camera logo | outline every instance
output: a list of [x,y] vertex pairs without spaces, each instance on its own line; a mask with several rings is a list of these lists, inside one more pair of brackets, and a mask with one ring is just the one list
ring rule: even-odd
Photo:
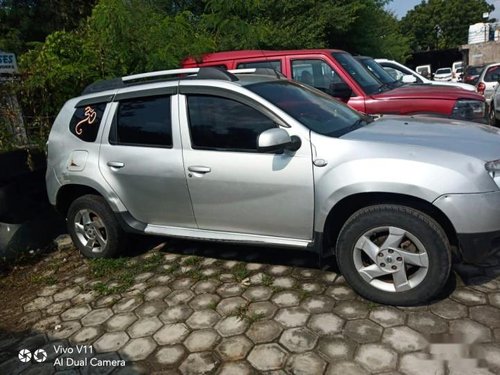
[[[21,349],[18,354],[18,357],[20,361],[26,363],[31,361],[32,357],[32,353],[27,349]],[[38,349],[33,353],[33,357],[35,361],[40,363],[45,361],[47,358],[47,352],[43,349]]]
[[29,362],[31,359],[32,355],[30,351],[26,349],[23,349],[19,351],[18,357],[21,362]]

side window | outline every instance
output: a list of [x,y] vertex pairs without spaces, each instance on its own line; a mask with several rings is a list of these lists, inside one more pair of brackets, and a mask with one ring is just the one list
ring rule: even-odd
[[96,139],[105,108],[106,108],[106,103],[101,103],[97,104],[93,104],[76,108],[69,125],[70,132],[83,141],[88,142],[94,142]]
[[237,65],[237,69],[256,68],[268,68],[273,69],[279,72],[282,72],[281,64],[281,60],[274,60],[272,61],[260,61],[250,62],[240,63]]
[[124,100],[120,102],[118,108],[110,134],[109,140],[111,144],[115,144],[135,146],[160,147],[172,148],[172,142],[170,96],[156,96],[152,97],[137,98]]
[[494,67],[490,67],[486,73],[484,79],[485,82],[495,82],[499,80],[500,78],[500,66],[492,66]]
[[231,99],[220,97],[204,95],[191,95],[187,97],[189,124],[192,148],[209,150],[257,152],[257,138],[260,133],[266,130],[277,126],[272,120],[255,109],[237,101]]
[[339,75],[324,61],[315,59],[308,60],[292,60],[292,78],[303,83],[307,84],[327,93],[331,92],[333,88],[332,86],[341,83],[345,83]]
[[401,71],[391,67],[385,67],[384,65],[383,69],[388,73],[396,80],[401,81],[404,75]]

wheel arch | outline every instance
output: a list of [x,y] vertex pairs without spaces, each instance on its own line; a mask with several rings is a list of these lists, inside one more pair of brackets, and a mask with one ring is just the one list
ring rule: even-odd
[[408,195],[393,193],[387,193],[369,192],[367,193],[359,193],[345,197],[333,206],[328,215],[325,221],[324,230],[324,245],[326,249],[332,248],[335,252],[335,245],[342,226],[353,213],[362,208],[368,206],[382,204],[396,204],[416,209],[426,214],[435,220],[443,229],[451,246],[458,248],[458,239],[456,231],[451,222],[445,214],[431,203],[423,199]]
[[56,209],[65,217],[72,202],[82,196],[90,194],[92,195],[103,196],[100,192],[93,188],[86,185],[76,184],[68,184],[62,186],[59,190],[57,194],[56,201]]

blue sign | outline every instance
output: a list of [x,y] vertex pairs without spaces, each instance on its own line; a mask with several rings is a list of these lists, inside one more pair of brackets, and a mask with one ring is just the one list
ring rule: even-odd
[[10,74],[17,73],[18,69],[17,68],[17,64],[15,54],[11,53],[3,52],[0,51],[0,74]]

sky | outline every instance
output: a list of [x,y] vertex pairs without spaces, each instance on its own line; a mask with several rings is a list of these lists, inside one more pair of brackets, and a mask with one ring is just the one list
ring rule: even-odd
[[[408,11],[414,8],[418,4],[423,0],[393,0],[385,7],[390,10],[394,11],[398,18],[402,18]],[[500,0],[488,0],[488,3],[495,5],[495,11],[489,16],[492,18],[497,18],[497,20],[500,20]]]

